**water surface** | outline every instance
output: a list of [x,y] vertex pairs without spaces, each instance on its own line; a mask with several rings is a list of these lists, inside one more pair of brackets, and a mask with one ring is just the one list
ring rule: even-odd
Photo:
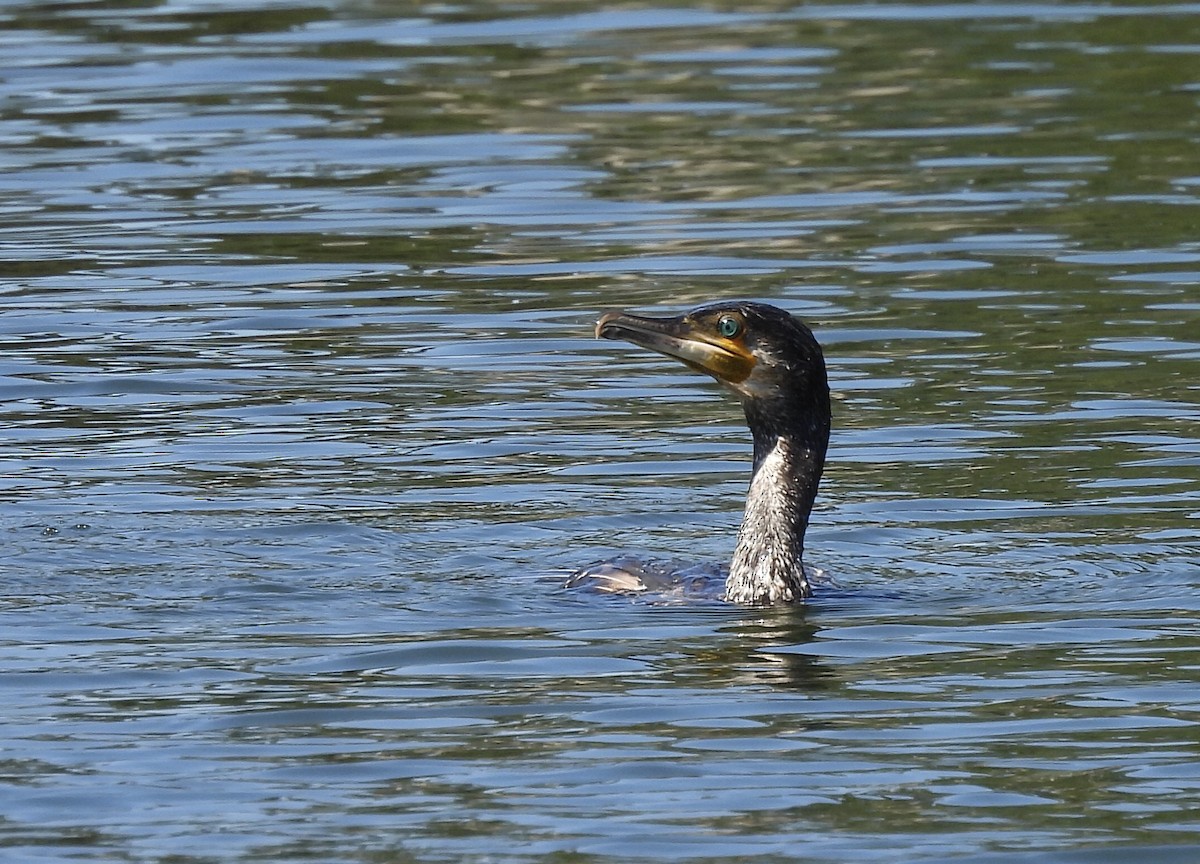
[[[1176,4],[597,6],[555,2],[428,5],[275,2],[0,5],[0,348],[0,688],[0,846],[11,861],[753,861],[1190,862],[1200,850],[1198,729],[1200,240],[1197,236],[1200,6]],[[745,489],[749,443],[735,404],[667,359],[589,338],[598,311],[615,306],[668,311],[727,296],[771,300],[810,321],[826,348],[836,400],[830,460],[807,546],[838,583],[802,608],[774,610],[663,607],[560,590],[570,569],[623,550],[718,562],[730,553]]]

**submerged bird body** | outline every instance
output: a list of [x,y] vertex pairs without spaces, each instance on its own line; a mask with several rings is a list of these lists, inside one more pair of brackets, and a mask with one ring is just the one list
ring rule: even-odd
[[[725,302],[701,306],[679,317],[649,318],[618,312],[605,313],[597,322],[597,337],[624,340],[679,359],[691,368],[713,376],[740,399],[753,439],[753,467],[744,516],[721,596],[728,602],[756,605],[795,602],[811,595],[811,585],[803,563],[804,537],[823,468],[830,430],[829,390],[822,350],[810,330],[787,312],[765,303]],[[607,592],[657,590],[666,583],[688,594],[688,584],[700,579],[695,569],[666,572],[659,566],[618,559],[578,571],[567,583],[573,586],[591,585]]]

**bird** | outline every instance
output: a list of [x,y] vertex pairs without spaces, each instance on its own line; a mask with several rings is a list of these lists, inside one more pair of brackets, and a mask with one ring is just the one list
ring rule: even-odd
[[626,341],[676,359],[694,371],[710,375],[740,401],[753,442],[752,469],[744,513],[729,567],[718,570],[716,581],[703,567],[681,568],[626,556],[575,571],[567,580],[567,587],[586,587],[609,593],[660,591],[702,592],[715,580],[719,600],[741,605],[764,606],[802,602],[813,594],[809,570],[803,562],[805,534],[824,467],[831,426],[830,393],[822,348],[808,326],[781,308],[760,302],[723,301],[704,304],[675,317],[646,317],[623,311],[605,311],[595,326],[596,338]]

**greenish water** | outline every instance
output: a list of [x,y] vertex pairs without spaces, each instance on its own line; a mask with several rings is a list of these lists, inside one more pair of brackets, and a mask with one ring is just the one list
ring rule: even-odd
[[[435,4],[261,2],[0,3],[0,673],[0,857],[7,861],[559,861],[1192,862],[1200,852],[1200,150],[1200,6],[1179,4],[600,5],[552,2]],[[673,309],[724,296],[769,299],[804,317],[824,344],[837,399],[829,466],[809,535],[809,558],[838,581],[804,608],[758,611],[656,606],[559,590],[569,570],[621,550],[720,562],[731,550],[747,478],[749,442],[735,404],[669,360],[589,338],[600,309]]]

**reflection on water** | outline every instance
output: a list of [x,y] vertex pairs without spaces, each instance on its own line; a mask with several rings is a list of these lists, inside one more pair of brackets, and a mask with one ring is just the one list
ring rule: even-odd
[[[8,4],[0,14],[0,253],[5,257],[0,322],[0,579],[0,671],[9,707],[0,730],[0,845],[16,859],[643,860],[1189,861],[1195,856],[1199,477],[1195,124],[1200,20],[1188,6],[935,5],[589,9],[559,2],[416,7],[272,4]],[[837,582],[802,609],[663,608],[561,591],[561,574],[621,550],[717,562],[729,555],[744,493],[750,447],[736,407],[707,382],[662,359],[590,340],[596,312],[613,306],[675,308],[731,295],[771,299],[809,320],[825,345],[837,398],[831,457],[807,546]]]

